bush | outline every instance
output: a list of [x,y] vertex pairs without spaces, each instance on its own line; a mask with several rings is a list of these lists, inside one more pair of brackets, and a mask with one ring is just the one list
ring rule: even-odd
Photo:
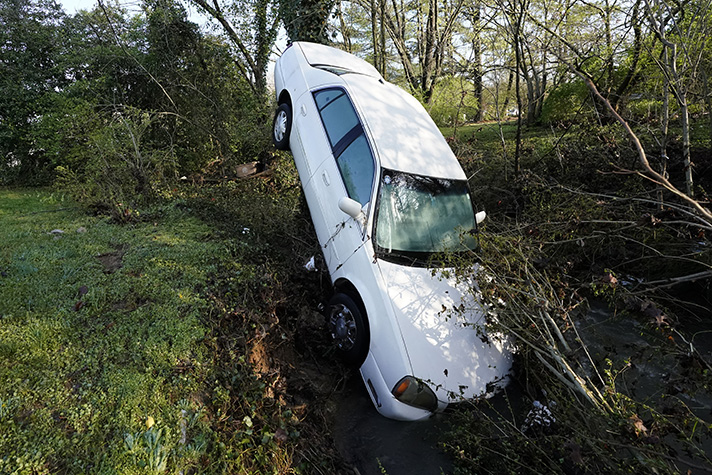
[[478,104],[472,90],[472,84],[461,78],[457,78],[451,76],[441,79],[437,84],[433,93],[431,103],[426,108],[434,121],[439,126],[452,126],[474,120]]
[[[579,81],[568,83],[564,83],[549,93],[542,107],[541,122],[545,125],[558,125],[564,122],[571,121],[577,117],[584,118],[580,115],[572,115],[572,111],[578,111],[589,97],[589,91],[583,82]],[[589,113],[593,111],[590,105],[581,112]]]
[[100,211],[109,212],[122,222],[136,218],[136,209],[156,195],[158,188],[166,182],[166,178],[176,174],[176,158],[172,148],[153,147],[145,140],[152,125],[160,115],[126,107],[123,111],[114,112],[108,124],[90,132],[88,145],[81,155],[83,160],[73,160],[74,166],[58,166],[56,183],[70,193],[73,197],[86,206]]

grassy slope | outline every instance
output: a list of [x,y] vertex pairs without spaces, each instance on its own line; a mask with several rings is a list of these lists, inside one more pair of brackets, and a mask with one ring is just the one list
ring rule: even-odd
[[[265,382],[253,373],[244,341],[252,336],[260,317],[253,315],[249,325],[237,317],[236,302],[246,302],[248,294],[261,288],[256,267],[234,261],[235,249],[248,247],[249,233],[220,237],[181,206],[167,206],[133,225],[116,226],[103,217],[90,217],[51,192],[31,190],[0,190],[0,437],[0,473],[149,473],[153,472],[266,473],[289,470],[299,438],[298,421],[287,404],[278,407],[265,398]],[[209,289],[218,273],[223,272],[223,297],[218,297]],[[65,232],[49,234],[57,228]]]
[[[2,190],[0,197],[0,241],[4,242],[0,253],[0,314],[3,322],[0,328],[0,440],[0,471],[37,472],[60,470],[72,472],[129,471],[146,463],[157,465],[170,449],[185,450],[177,446],[182,409],[189,415],[199,412],[201,406],[190,398],[206,377],[205,353],[199,344],[206,332],[198,317],[209,305],[200,294],[207,277],[214,269],[213,257],[221,252],[221,244],[204,240],[208,231],[205,225],[176,211],[170,218],[123,228],[109,223],[106,219],[89,217],[55,195],[42,191]],[[166,450],[151,458],[142,450],[127,454],[123,435],[146,431],[149,418],[157,422],[153,430],[164,429],[156,446]],[[201,435],[201,428],[191,428],[192,439]],[[63,234],[49,234],[53,229],[63,230]],[[188,373],[181,369],[187,367],[198,368]]]

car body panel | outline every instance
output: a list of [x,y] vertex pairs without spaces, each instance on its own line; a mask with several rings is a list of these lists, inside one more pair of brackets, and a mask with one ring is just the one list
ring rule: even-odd
[[[352,269],[372,268],[373,264],[372,249],[369,239],[364,246],[364,252],[357,252],[351,257],[352,261],[350,266],[343,266],[335,272],[336,278],[332,276],[332,280],[338,284],[340,280],[348,282],[358,293],[363,302],[368,318],[370,330],[370,353],[376,361],[389,363],[380,365],[380,375],[388,385],[389,394],[398,381],[406,375],[412,374],[412,369],[399,323],[395,316],[394,309],[389,299],[382,276],[372,273],[355,273]],[[361,372],[365,382],[368,376],[362,366]]]
[[410,351],[409,358],[415,375],[432,384],[439,400],[453,402],[487,393],[487,386],[502,377],[502,369],[508,370],[511,365],[511,354],[508,350],[507,342],[500,339],[480,337],[484,332],[483,312],[469,291],[475,284],[471,282],[458,282],[452,269],[433,270],[421,267],[408,267],[380,260],[378,264],[384,279],[388,294],[394,306],[400,329]]
[[[414,421],[426,419],[432,416],[431,412],[426,410],[400,403],[391,393],[391,388],[381,370],[384,366],[376,364],[377,358],[370,352],[361,368],[361,373],[368,393],[376,409],[383,415],[392,419],[407,421]],[[443,410],[446,406],[444,404],[438,408]]]
[[[463,319],[475,320],[483,314],[466,292],[460,292],[454,279],[433,279],[431,269],[399,265],[377,258],[372,238],[378,189],[383,168],[441,178],[465,180],[465,174],[443,137],[420,103],[400,88],[384,81],[371,65],[342,51],[320,45],[296,42],[285,51],[275,67],[275,84],[278,101],[290,103],[292,111],[292,124],[289,142],[318,239],[334,286],[348,293],[356,293],[363,305],[369,328],[369,348],[360,372],[375,405],[381,414],[395,419],[416,420],[432,415],[429,411],[402,403],[391,392],[404,376],[414,376],[427,383],[436,394],[440,410],[456,398],[451,392],[471,397],[485,393],[487,383],[504,375],[510,366],[506,350],[482,342],[473,328],[463,325]],[[355,219],[340,210],[338,202],[351,193],[344,179],[343,151],[331,142],[314,95],[331,88],[342,88],[352,105],[362,128],[350,130],[367,142],[373,161],[371,191],[360,198],[363,215]],[[449,317],[441,310],[458,307],[466,295],[468,313]]]
[[356,76],[344,75],[343,78],[367,125],[371,139],[377,146],[381,165],[385,168],[441,178],[466,179],[464,172],[446,141],[421,104],[411,95],[394,85]]
[[314,67],[325,66],[331,66],[344,68],[355,73],[371,76],[377,78],[382,78],[377,69],[367,62],[360,59],[344,51],[318,44],[305,42],[299,42],[293,44],[300,48],[308,64]]

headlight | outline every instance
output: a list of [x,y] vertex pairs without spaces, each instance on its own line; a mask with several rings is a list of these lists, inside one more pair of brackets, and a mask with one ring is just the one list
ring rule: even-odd
[[412,376],[406,376],[399,381],[391,391],[397,400],[406,404],[433,412],[438,408],[438,402],[434,392],[424,383]]

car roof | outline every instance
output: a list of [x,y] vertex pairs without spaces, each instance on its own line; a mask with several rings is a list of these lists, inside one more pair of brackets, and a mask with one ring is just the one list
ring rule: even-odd
[[383,167],[405,172],[442,178],[467,179],[459,162],[437,127],[419,101],[396,85],[368,77],[355,75],[341,75],[352,98],[364,119],[365,125],[374,143]]
[[[292,46],[298,46],[307,62],[313,67],[324,70],[323,74],[309,75],[312,79],[321,78],[318,82],[324,85],[323,79],[330,76],[329,84],[342,84],[347,90],[359,113],[379,157],[381,166],[389,169],[439,178],[466,179],[466,175],[449,146],[427,112],[417,99],[396,85],[386,82],[371,64],[344,51],[316,43],[296,42]],[[339,73],[333,69],[346,70]]]

